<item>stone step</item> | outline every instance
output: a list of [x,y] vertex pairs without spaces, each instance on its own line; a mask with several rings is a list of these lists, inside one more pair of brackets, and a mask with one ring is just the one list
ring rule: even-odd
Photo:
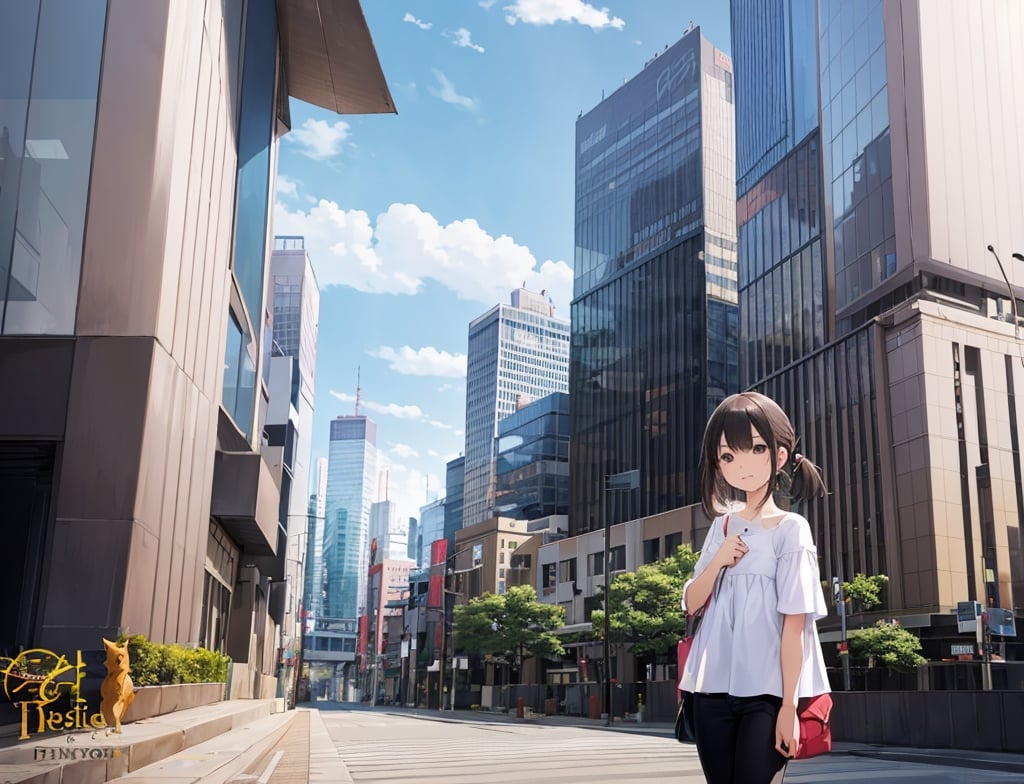
[[283,737],[294,723],[297,714],[293,711],[263,717],[234,728],[230,731],[192,747],[183,750],[121,776],[109,780],[111,784],[192,784],[199,782],[206,784],[226,784],[238,777],[270,751]]
[[6,784],[96,784],[120,777],[221,736],[272,716],[276,700],[229,700],[140,720],[123,726],[122,734],[115,734],[105,729],[80,731],[19,741],[14,737],[5,737],[0,745],[0,780]]

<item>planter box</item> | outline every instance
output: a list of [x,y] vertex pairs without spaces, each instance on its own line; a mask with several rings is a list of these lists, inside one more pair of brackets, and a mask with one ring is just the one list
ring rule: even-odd
[[223,699],[224,683],[202,683],[200,684],[178,684],[158,686],[141,686],[135,688],[135,698],[125,714],[124,721],[130,722],[217,702]]

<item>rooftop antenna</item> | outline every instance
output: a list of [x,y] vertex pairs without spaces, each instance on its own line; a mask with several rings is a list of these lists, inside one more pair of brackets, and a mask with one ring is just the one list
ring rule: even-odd
[[357,366],[357,387],[355,401],[355,415],[359,417],[359,410],[361,399],[361,388],[360,384],[361,370],[361,366]]

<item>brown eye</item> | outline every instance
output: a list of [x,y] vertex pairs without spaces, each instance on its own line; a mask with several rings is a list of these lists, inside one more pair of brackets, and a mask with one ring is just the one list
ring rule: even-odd
[[759,455],[764,454],[767,450],[767,446],[763,444],[758,444],[753,447],[753,453]]
[[729,453],[726,453],[720,456],[720,462],[729,463],[733,462],[733,455]]

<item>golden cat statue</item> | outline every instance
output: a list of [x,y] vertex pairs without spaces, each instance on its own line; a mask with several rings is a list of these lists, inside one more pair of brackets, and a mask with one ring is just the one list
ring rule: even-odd
[[114,733],[121,733],[121,720],[134,698],[133,684],[129,672],[130,666],[127,643],[121,646],[104,638],[103,642],[106,653],[105,664],[107,671],[100,688],[101,698],[101,712],[108,727],[112,727]]

